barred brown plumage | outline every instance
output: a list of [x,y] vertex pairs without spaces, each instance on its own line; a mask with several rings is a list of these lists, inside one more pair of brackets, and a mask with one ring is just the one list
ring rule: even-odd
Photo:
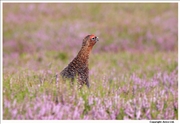
[[93,47],[96,43],[98,41],[99,41],[98,37],[97,37],[94,35],[87,35],[83,40],[82,46],[79,52],[75,58],[68,64],[68,66],[61,71],[60,74],[63,78],[64,79],[69,78],[67,79],[71,79],[72,83],[74,80],[76,76],[78,80],[78,81],[80,85],[80,89],[83,85],[84,84],[86,84],[88,88],[90,87],[89,82],[89,72],[88,63],[89,55]]

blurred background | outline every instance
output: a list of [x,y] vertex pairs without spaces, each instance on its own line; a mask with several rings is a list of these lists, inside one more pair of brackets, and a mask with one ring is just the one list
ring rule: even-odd
[[[3,119],[69,119],[138,119],[149,120],[170,119],[178,119],[178,3],[87,3],[3,3],[3,100]],[[77,54],[81,47],[83,38],[89,34],[94,34],[99,37],[99,41],[93,48],[89,61],[90,90],[87,90],[84,86],[82,91],[75,88],[69,87],[68,83],[58,82],[59,88],[55,82],[55,74],[59,73]],[[55,103],[58,97],[60,103]]]
[[178,48],[178,3],[145,3],[147,4],[141,3],[34,3],[3,3],[3,62],[4,72],[12,70],[17,65],[28,68],[36,69],[49,61],[57,60],[60,62],[68,61],[75,57],[81,46],[83,37],[89,34],[94,34],[98,36],[100,40],[93,49],[93,54],[105,53],[112,52],[116,53],[123,52],[152,52],[177,52]]

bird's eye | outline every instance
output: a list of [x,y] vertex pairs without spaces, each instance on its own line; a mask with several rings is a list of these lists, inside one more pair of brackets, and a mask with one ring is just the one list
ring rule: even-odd
[[95,40],[95,37],[93,37],[92,40]]

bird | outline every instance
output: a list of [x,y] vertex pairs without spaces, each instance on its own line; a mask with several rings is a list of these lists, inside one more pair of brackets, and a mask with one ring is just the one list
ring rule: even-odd
[[99,38],[93,34],[92,34],[85,36],[82,42],[82,46],[76,57],[68,64],[68,66],[63,69],[60,73],[60,74],[63,79],[63,80],[70,79],[70,80],[73,85],[73,83],[76,78],[79,84],[79,90],[84,84],[89,88],[90,88],[89,77],[89,71],[88,62],[89,56],[91,52],[93,47],[99,40]]

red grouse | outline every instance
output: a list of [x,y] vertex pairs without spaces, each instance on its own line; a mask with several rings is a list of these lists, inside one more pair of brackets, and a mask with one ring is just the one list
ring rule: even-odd
[[79,83],[80,89],[83,85],[83,84],[87,85],[88,89],[90,87],[89,82],[89,72],[88,63],[89,55],[93,47],[96,43],[98,41],[99,41],[98,37],[97,37],[94,35],[87,35],[83,40],[82,46],[79,52],[75,58],[70,62],[66,68],[60,72],[60,74],[63,78],[64,79],[70,79],[72,83],[77,76],[77,78]]

